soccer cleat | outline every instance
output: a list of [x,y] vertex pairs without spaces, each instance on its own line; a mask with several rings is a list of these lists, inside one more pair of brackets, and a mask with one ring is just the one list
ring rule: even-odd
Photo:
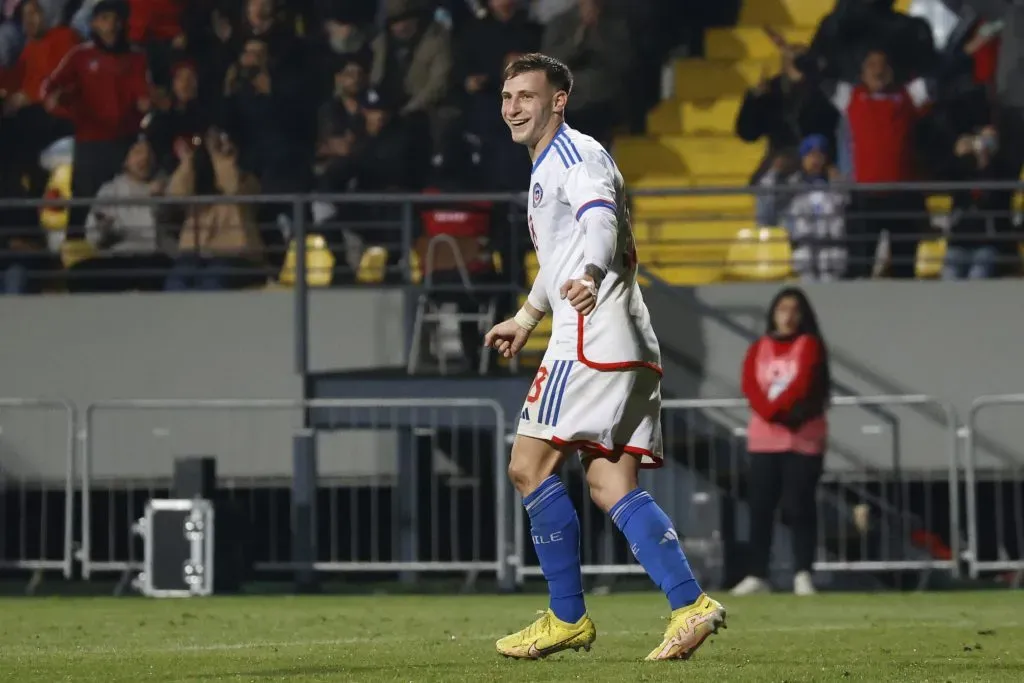
[[503,656],[520,659],[540,659],[552,654],[568,649],[589,651],[597,635],[595,625],[586,613],[577,623],[573,624],[561,621],[549,610],[544,610],[538,619],[523,630],[500,639],[496,643],[496,650]]
[[691,606],[678,609],[673,612],[662,643],[645,658],[649,661],[677,659],[688,660],[705,640],[721,628],[726,628],[726,610],[720,603],[703,594]]

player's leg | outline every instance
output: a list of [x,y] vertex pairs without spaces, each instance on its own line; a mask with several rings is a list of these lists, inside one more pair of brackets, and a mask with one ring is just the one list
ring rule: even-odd
[[550,610],[560,621],[576,624],[586,613],[580,567],[580,529],[577,511],[558,473],[566,455],[547,441],[519,434],[514,442],[509,468],[510,480],[522,497],[525,510],[530,519],[531,535],[539,562],[549,588]]
[[557,472],[564,461],[566,450],[553,444],[552,438],[563,407],[573,404],[575,388],[571,361],[553,361],[542,365],[527,397],[519,423],[509,465],[509,478],[521,496],[531,524],[531,536],[550,594],[549,609],[531,625],[498,641],[496,647],[502,655],[521,658],[539,658],[566,649],[588,649],[596,638],[596,630],[585,609],[580,565],[580,530],[577,512]]
[[670,519],[648,492],[638,486],[637,479],[639,460],[630,454],[616,457],[600,457],[588,458],[586,463],[587,479],[593,502],[611,516],[612,520],[628,540],[632,552],[653,580],[666,595],[673,610],[688,606],[696,602],[702,593],[679,543],[677,533]]
[[660,644],[647,656],[647,660],[688,659],[707,638],[725,625],[726,613],[721,604],[704,594],[694,576],[680,544],[678,535],[669,517],[657,504],[651,495],[638,486],[639,458],[628,454],[587,458],[585,465],[592,498],[597,505],[607,512],[626,538],[635,557],[667,597],[672,611],[669,625]]

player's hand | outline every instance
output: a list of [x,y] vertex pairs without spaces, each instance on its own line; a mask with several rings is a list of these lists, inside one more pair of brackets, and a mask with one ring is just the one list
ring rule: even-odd
[[566,281],[559,290],[562,299],[567,300],[579,314],[585,316],[595,309],[597,301],[597,288],[593,281],[590,277],[585,276],[579,279]]
[[530,336],[530,332],[510,318],[493,326],[486,334],[484,338],[484,346],[495,348],[504,358],[512,358],[521,350]]

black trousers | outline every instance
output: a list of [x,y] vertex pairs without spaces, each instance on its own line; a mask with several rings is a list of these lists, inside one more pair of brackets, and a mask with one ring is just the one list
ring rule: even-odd
[[794,563],[796,571],[809,571],[813,563],[817,540],[816,488],[823,470],[823,457],[790,452],[776,453],[750,453],[749,468],[750,546],[747,574],[767,579],[776,509],[781,502],[784,522],[791,527],[793,539]]
[[848,223],[849,259],[849,272],[851,277],[870,277],[876,250],[881,233],[886,230],[889,234],[890,256],[889,276],[893,278],[913,279],[915,275],[916,252],[921,235],[929,231],[924,195],[912,192],[889,192],[885,193],[860,193],[854,197]]

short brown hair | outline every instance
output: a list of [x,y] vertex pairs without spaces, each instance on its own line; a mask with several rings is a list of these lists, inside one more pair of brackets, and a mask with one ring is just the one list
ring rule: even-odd
[[562,90],[570,94],[573,86],[573,77],[569,68],[562,62],[552,57],[539,53],[529,53],[512,60],[504,69],[504,80],[508,80],[522,74],[531,72],[540,71],[544,73],[548,82],[558,90]]

